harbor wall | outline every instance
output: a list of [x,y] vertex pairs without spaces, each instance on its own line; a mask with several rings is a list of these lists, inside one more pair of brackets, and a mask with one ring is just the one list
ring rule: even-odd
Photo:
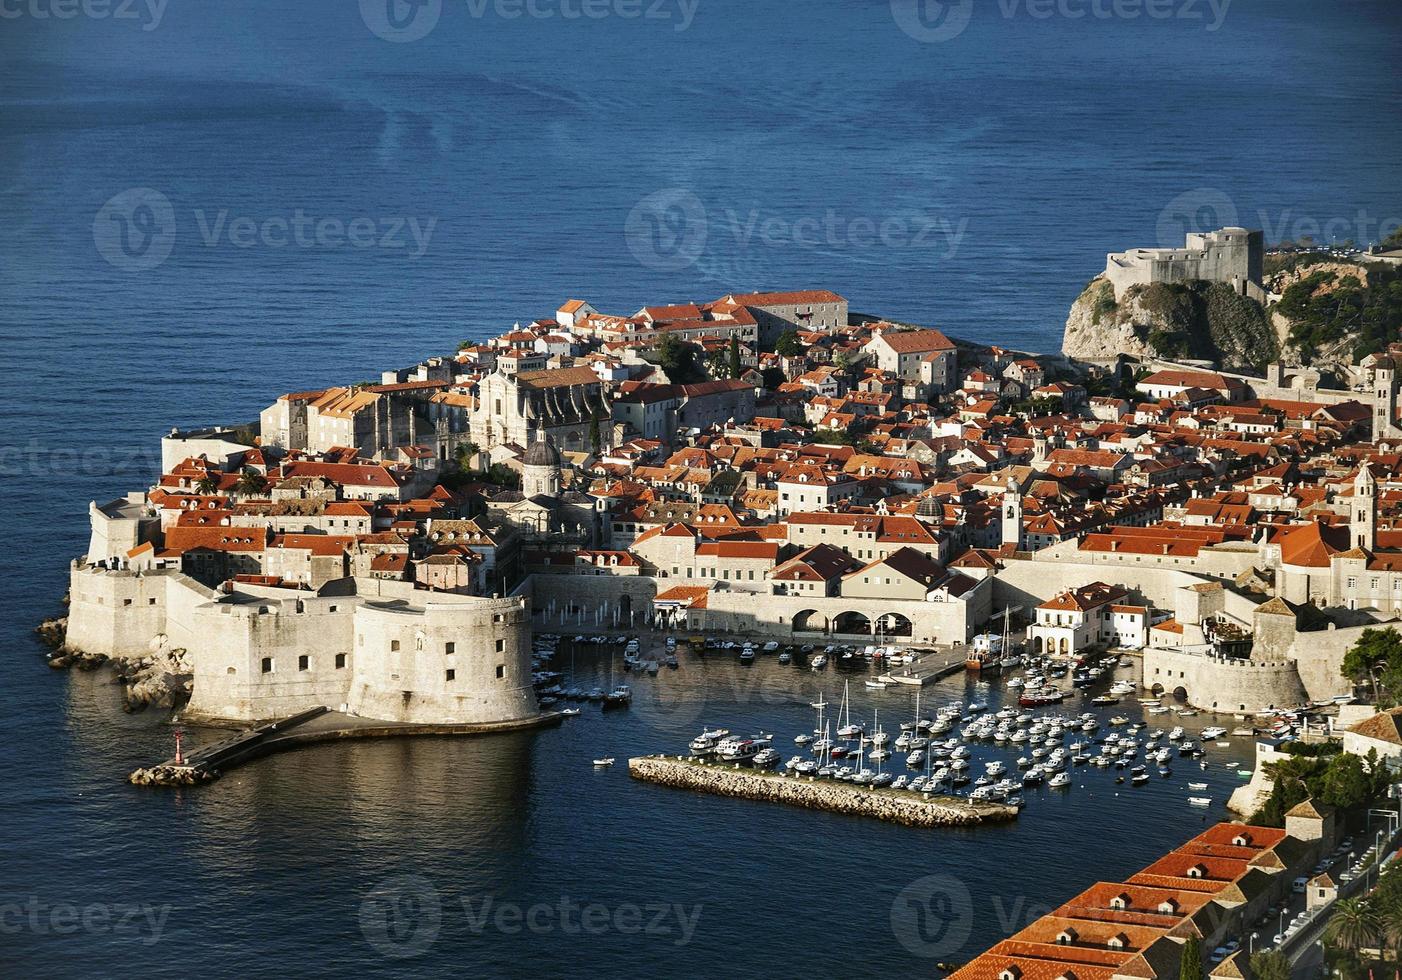
[[193,673],[192,696],[185,713],[190,718],[251,721],[282,717],[322,705],[380,720],[424,724],[479,724],[525,719],[539,713],[532,686],[530,631],[526,597],[484,598],[414,590],[411,584],[356,580],[355,594],[338,596],[243,585],[233,594],[211,589],[175,570],[106,570],[75,562],[70,568],[70,600],[66,645],[72,650],[134,660],[164,649],[185,648]]
[[[834,625],[845,613],[858,613],[872,624],[896,614],[911,622],[910,643],[960,644],[967,642],[992,615],[994,585],[985,579],[959,599],[945,602],[839,597],[771,595],[737,590],[712,590],[707,594],[704,607],[681,610],[678,625],[686,628],[782,638],[809,638],[834,633]],[[535,627],[545,629],[594,628],[596,611],[602,615],[601,629],[615,628],[613,615],[616,610],[634,610],[637,625],[653,612],[653,602],[660,588],[670,588],[670,583],[645,576],[604,576],[533,575],[518,593],[530,596]],[[627,628],[626,612],[616,627]]]
[[1182,692],[1190,705],[1217,712],[1250,713],[1270,709],[1296,707],[1309,699],[1293,660],[1262,662],[1217,656],[1205,653],[1163,648],[1149,648],[1144,651],[1142,685],[1156,694]]
[[850,636],[839,630],[840,621],[850,621],[850,614],[859,614],[872,624],[871,634],[876,635],[876,623],[890,623],[896,615],[910,622],[909,636],[891,635],[888,629],[879,635],[897,642],[956,645],[967,643],[990,616],[994,591],[991,581],[984,580],[958,600],[945,602],[839,597],[760,595],[732,592],[711,592],[704,610],[688,610],[687,627],[747,634],[771,635],[784,638],[803,638],[829,635]]

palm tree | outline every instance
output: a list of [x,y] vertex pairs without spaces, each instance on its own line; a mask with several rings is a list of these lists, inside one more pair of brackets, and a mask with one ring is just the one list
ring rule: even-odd
[[241,494],[254,495],[262,493],[267,484],[266,477],[250,467],[243,470],[236,484],[236,488]]
[[206,473],[198,482],[195,488],[197,492],[202,495],[212,495],[218,493],[220,486],[218,479],[211,473]]
[[1335,905],[1333,913],[1324,930],[1324,937],[1327,941],[1352,953],[1356,953],[1364,946],[1377,942],[1382,932],[1382,918],[1362,899],[1340,899]]
[[1382,938],[1386,940],[1392,948],[1395,960],[1402,961],[1402,902],[1393,897],[1392,900],[1382,901],[1377,911]]

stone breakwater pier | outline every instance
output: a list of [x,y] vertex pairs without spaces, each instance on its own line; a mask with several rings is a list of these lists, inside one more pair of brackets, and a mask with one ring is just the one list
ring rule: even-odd
[[925,796],[897,790],[877,789],[827,780],[815,780],[750,769],[733,768],[664,756],[648,756],[629,759],[629,773],[632,778],[669,787],[869,817],[916,827],[965,826],[1016,819],[1017,808],[993,802],[977,802],[950,796]]
[[528,718],[502,722],[448,725],[413,724],[360,718],[329,710],[323,705],[284,719],[240,731],[221,740],[192,750],[187,755],[133,771],[128,778],[129,783],[142,786],[193,785],[216,781],[224,772],[263,756],[316,743],[350,739],[405,737],[464,737],[526,730],[560,724],[564,716],[555,712],[541,713]]

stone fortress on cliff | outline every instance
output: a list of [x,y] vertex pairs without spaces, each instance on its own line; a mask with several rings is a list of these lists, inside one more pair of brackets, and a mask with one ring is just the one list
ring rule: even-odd
[[1113,286],[1116,300],[1120,300],[1132,286],[1200,280],[1229,284],[1239,294],[1264,302],[1265,293],[1262,287],[1264,264],[1264,237],[1262,231],[1235,227],[1228,227],[1203,233],[1188,232],[1184,248],[1136,248],[1108,254],[1104,276]]

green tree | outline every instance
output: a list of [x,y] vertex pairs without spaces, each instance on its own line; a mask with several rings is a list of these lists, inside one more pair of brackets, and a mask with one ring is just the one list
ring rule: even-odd
[[803,346],[798,337],[797,331],[790,329],[780,334],[775,345],[775,353],[782,357],[789,358],[796,357],[802,354]]
[[473,471],[479,451],[478,444],[469,440],[458,444],[455,450],[455,461],[459,471],[465,473]]
[[854,445],[856,440],[851,433],[845,430],[825,429],[816,429],[813,433],[813,440],[817,443],[831,445]]
[[1285,954],[1277,950],[1259,952],[1251,956],[1250,961],[1251,973],[1258,980],[1290,980],[1291,970],[1289,959]]
[[199,494],[206,495],[211,495],[219,492],[220,486],[218,479],[211,473],[206,473],[196,485],[195,489]]
[[674,383],[692,383],[705,379],[705,373],[697,362],[695,347],[681,340],[673,333],[664,335],[657,349],[658,363]]
[[267,479],[262,474],[250,467],[245,467],[241,473],[236,484],[236,488],[240,494],[255,495],[263,493],[267,486]]
[[[1370,902],[1376,910],[1382,935],[1392,950],[1395,961],[1402,961],[1402,902],[1395,888],[1387,895],[1383,894],[1383,881],[1379,881],[1379,889],[1370,897]],[[1383,880],[1390,876],[1384,875]]]
[[1325,803],[1340,808],[1355,807],[1367,801],[1372,795],[1373,781],[1361,757],[1350,752],[1333,757],[1326,765],[1320,796]]
[[1181,952],[1179,976],[1180,980],[1203,980],[1204,976],[1202,955],[1199,940],[1195,937],[1190,937],[1185,943]]
[[743,372],[739,341],[737,336],[730,337],[729,354],[729,378],[738,380]]
[[1354,955],[1363,947],[1377,942],[1381,932],[1381,919],[1377,912],[1361,899],[1339,899],[1335,904],[1333,914],[1326,925],[1323,936],[1326,941]]
[[599,410],[596,408],[591,416],[590,422],[589,435],[592,454],[597,457],[600,454],[602,446],[602,439]]
[[[1365,629],[1356,644],[1347,651],[1340,665],[1340,673],[1356,685],[1369,684],[1376,700],[1381,706],[1384,701],[1395,701],[1398,693],[1402,693],[1402,634],[1394,627]],[[1389,679],[1393,684],[1392,692],[1388,692],[1386,683]]]
[[520,487],[520,475],[514,470],[502,463],[497,463],[490,466],[484,475],[485,481],[504,488],[513,489]]

